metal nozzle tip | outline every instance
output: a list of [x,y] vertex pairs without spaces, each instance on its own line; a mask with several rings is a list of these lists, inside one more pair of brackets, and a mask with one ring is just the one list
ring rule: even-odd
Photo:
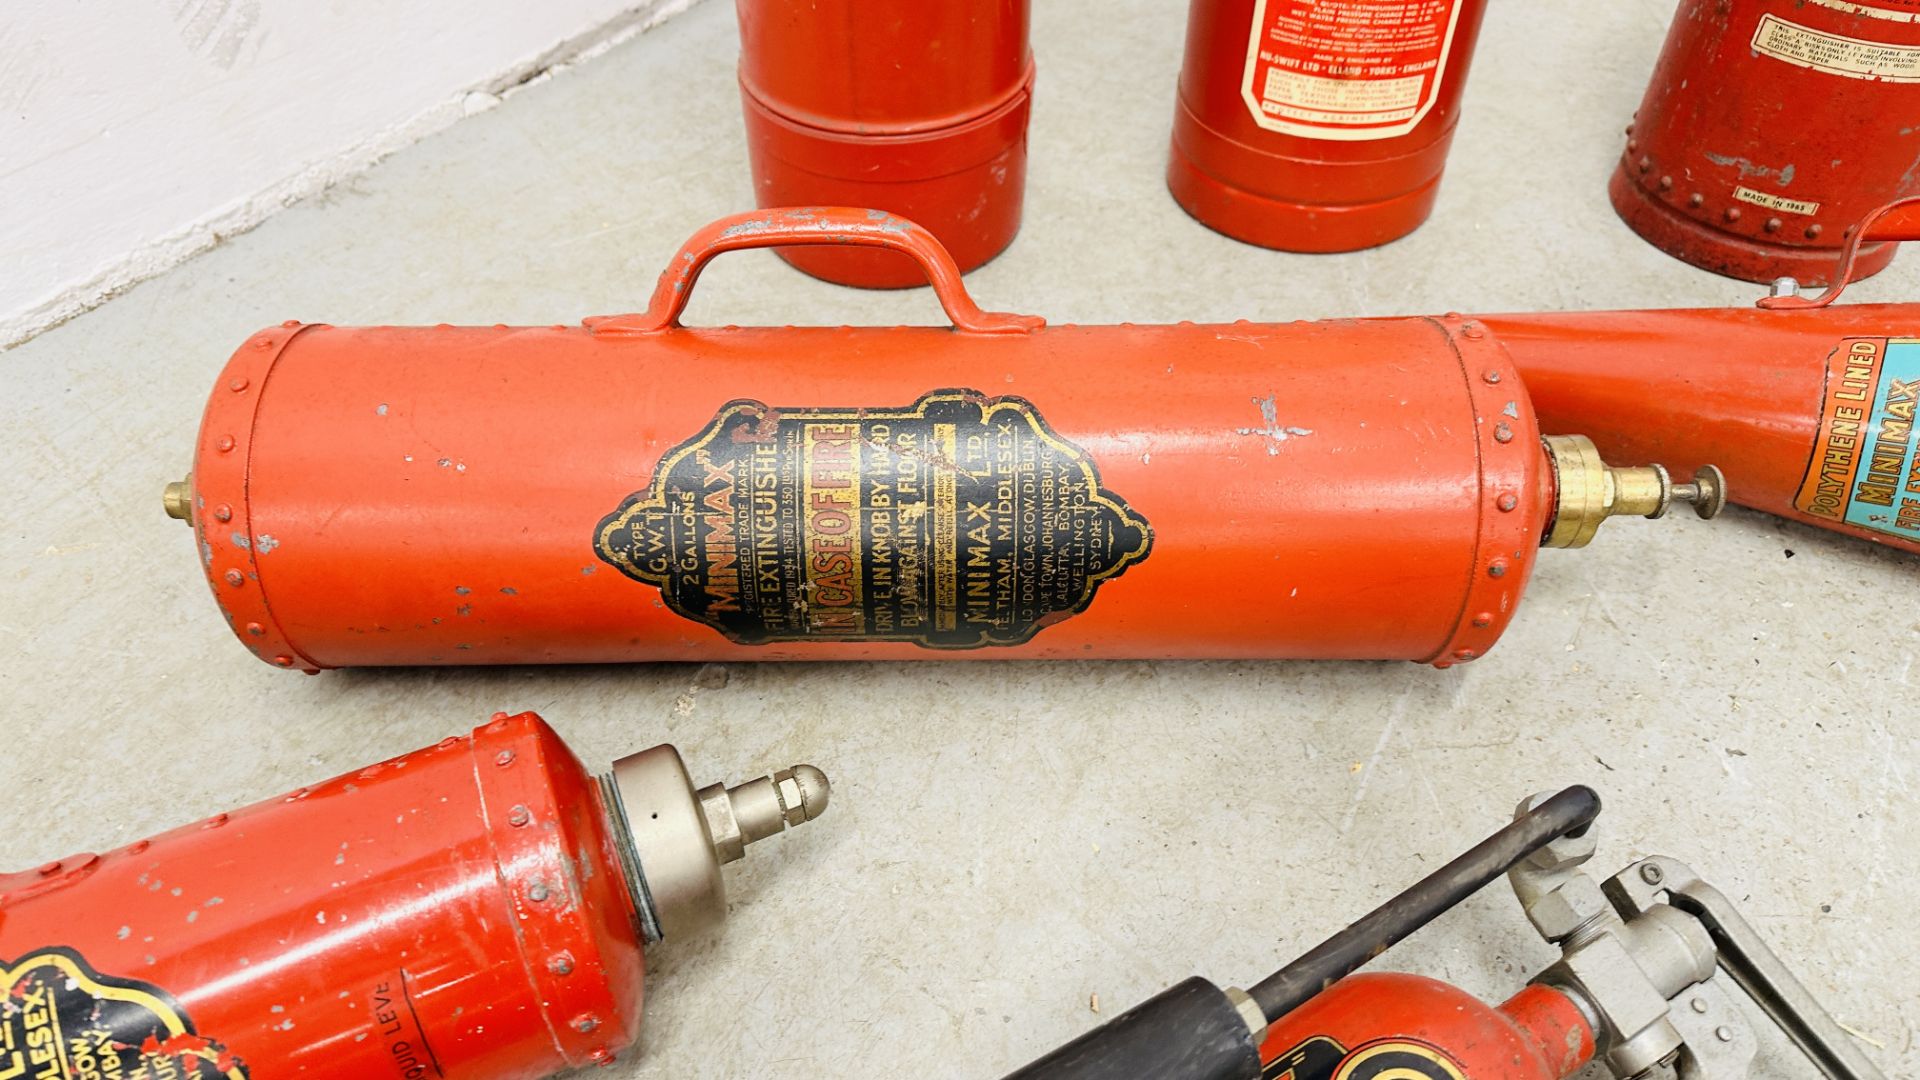
[[190,523],[192,519],[192,495],[191,478],[167,483],[163,491],[163,506],[168,517]]
[[1690,502],[1700,519],[1712,520],[1723,510],[1727,501],[1727,488],[1725,476],[1717,466],[1707,464],[1696,470],[1692,483],[1675,486],[1675,497]]
[[[798,791],[799,807],[788,806],[788,824],[794,825],[815,819],[825,812],[829,804],[831,791],[829,779],[820,769],[811,765],[801,764],[787,771],[787,775],[793,782]],[[788,787],[783,783],[778,786],[784,795]],[[797,821],[793,812],[798,809]]]

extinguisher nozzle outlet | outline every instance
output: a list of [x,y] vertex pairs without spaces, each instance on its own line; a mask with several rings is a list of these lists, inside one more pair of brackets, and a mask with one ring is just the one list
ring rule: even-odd
[[163,506],[168,517],[191,524],[193,520],[192,505],[192,484],[190,475],[184,479],[167,483],[163,491]]
[[1610,517],[1629,516],[1657,519],[1665,516],[1676,502],[1690,504],[1701,519],[1713,519],[1727,503],[1725,475],[1716,466],[1706,465],[1697,470],[1691,482],[1675,483],[1664,466],[1613,467],[1604,462],[1592,441],[1583,436],[1548,436],[1543,440],[1554,471],[1557,495],[1555,513],[1542,546],[1553,548],[1578,548],[1590,542],[1603,521]]
[[695,935],[722,922],[727,911],[720,866],[743,858],[746,846],[821,816],[828,804],[831,785],[822,770],[801,764],[736,785],[714,784],[696,790],[676,749],[664,745],[618,760],[606,780],[615,834],[627,843],[626,860],[641,921],[650,938]]

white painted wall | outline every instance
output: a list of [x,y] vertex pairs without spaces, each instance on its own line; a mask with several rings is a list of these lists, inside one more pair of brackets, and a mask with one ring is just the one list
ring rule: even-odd
[[0,348],[16,343],[268,216],[278,208],[360,170],[386,154],[498,100],[498,93],[685,10],[693,0],[114,0],[8,0],[0,20]]

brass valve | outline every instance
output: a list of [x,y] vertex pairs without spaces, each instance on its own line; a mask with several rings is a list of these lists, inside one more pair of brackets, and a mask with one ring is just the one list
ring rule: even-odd
[[1543,439],[1555,469],[1557,484],[1557,510],[1543,547],[1574,548],[1589,544],[1602,522],[1612,516],[1664,517],[1675,501],[1690,504],[1701,519],[1713,519],[1726,504],[1726,481],[1719,467],[1704,464],[1689,483],[1674,483],[1663,466],[1615,467],[1605,464],[1593,442],[1584,436],[1548,436]]

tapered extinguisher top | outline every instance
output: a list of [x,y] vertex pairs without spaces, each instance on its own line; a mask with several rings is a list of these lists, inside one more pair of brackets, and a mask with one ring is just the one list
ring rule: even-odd
[[726,905],[721,866],[743,858],[745,846],[817,818],[828,806],[831,785],[823,772],[812,765],[799,765],[731,787],[718,783],[696,790],[675,747],[661,745],[618,760],[602,781],[644,932],[650,941],[697,935],[715,927],[725,919]]

